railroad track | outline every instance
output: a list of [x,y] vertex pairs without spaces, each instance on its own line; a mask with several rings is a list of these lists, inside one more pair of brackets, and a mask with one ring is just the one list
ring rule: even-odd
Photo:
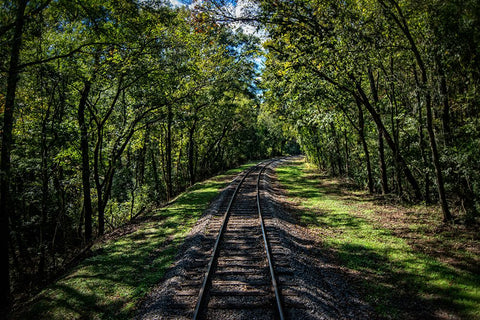
[[197,300],[193,318],[198,319],[284,319],[282,303],[275,273],[274,263],[270,251],[269,241],[275,240],[269,238],[265,228],[260,199],[261,182],[264,171],[273,161],[269,161],[255,166],[245,173],[235,189],[223,216],[208,265]]
[[[302,227],[298,226],[289,213],[283,210],[280,204],[282,200],[276,191],[271,162],[265,162],[238,176],[220,195],[197,222],[184,243],[174,264],[165,275],[164,280],[151,292],[134,319],[141,320],[168,319],[180,320],[207,319],[261,320],[266,319],[365,319],[376,318],[371,308],[352,291],[349,284],[335,272],[336,266],[323,257],[317,241]],[[265,223],[266,235],[264,240],[259,212],[260,203]],[[272,279],[276,279],[281,284],[276,296]],[[264,248],[269,250],[274,259],[270,264]],[[279,306],[276,301],[283,302],[283,310]],[[271,269],[275,271],[276,276],[272,277]],[[269,245],[265,247],[266,238]],[[221,228],[222,236],[218,236]]]

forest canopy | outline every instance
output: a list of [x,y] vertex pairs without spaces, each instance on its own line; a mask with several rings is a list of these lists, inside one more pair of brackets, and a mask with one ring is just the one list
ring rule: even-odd
[[479,122],[480,48],[480,4],[474,0],[346,0],[256,0],[239,2],[205,1],[183,6],[152,0],[5,0],[0,7],[0,78],[1,186],[0,209],[2,270],[1,281],[2,310],[10,304],[11,293],[40,286],[99,236],[168,201],[198,181],[248,160],[302,152],[308,160],[329,174],[349,179],[369,192],[395,196],[403,200],[439,204],[446,222],[478,223],[480,215],[480,126]]
[[477,1],[407,1],[387,0],[367,1],[259,1],[269,37],[264,43],[267,53],[266,65],[263,75],[265,91],[264,109],[274,118],[280,118],[283,124],[289,123],[292,135],[298,138],[308,159],[334,175],[346,175],[373,192],[396,194],[405,199],[423,200],[427,203],[440,203],[446,221],[452,220],[452,207],[470,222],[479,216],[480,169],[478,160],[480,149],[479,102],[478,88],[480,78],[479,39],[480,6]]
[[95,238],[152,208],[168,201],[197,181],[249,159],[271,156],[276,152],[257,126],[257,116],[260,102],[256,94],[258,71],[255,60],[259,53],[259,40],[241,31],[209,21],[204,13],[183,7],[175,8],[163,2],[122,0],[40,1],[2,1],[0,13],[1,64],[0,93],[2,147],[1,184],[2,270],[11,270],[2,274],[2,299],[10,295],[7,289],[25,291],[44,282]]

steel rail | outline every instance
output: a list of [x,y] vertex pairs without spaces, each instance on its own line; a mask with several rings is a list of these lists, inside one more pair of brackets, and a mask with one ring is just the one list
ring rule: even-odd
[[258,214],[261,226],[265,249],[268,261],[270,273],[272,280],[272,285],[274,289],[275,297],[280,320],[284,320],[285,319],[281,300],[280,291],[278,286],[273,266],[273,260],[272,260],[268,242],[262,212],[260,202],[260,182],[261,176],[267,166],[274,162],[275,160],[269,163],[262,168],[258,176],[257,183],[257,196],[256,194]]
[[255,165],[247,171],[238,184],[231,198],[225,213],[221,227],[214,246],[212,255],[210,260],[208,266],[207,270],[205,274],[201,289],[200,290],[197,302],[194,312],[193,319],[195,320],[199,319],[200,313],[204,303],[205,297],[205,290],[210,280],[213,269],[214,262],[218,255],[218,247],[227,224],[232,204],[237,195],[238,191],[246,178],[258,165]]

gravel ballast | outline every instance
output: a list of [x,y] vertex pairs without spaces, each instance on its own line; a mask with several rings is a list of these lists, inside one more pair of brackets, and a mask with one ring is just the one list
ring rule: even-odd
[[[286,319],[373,319],[377,318],[371,308],[352,288],[347,277],[341,271],[341,267],[336,265],[335,260],[322,253],[318,237],[296,223],[293,215],[284,209],[286,200],[275,178],[274,167],[283,161],[277,161],[266,170],[261,193],[261,205],[265,213],[265,222],[276,272],[283,299]],[[204,276],[223,214],[240,176],[238,176],[211,204],[188,235],[173,264],[162,280],[146,297],[138,309],[135,319],[192,319],[198,295]],[[223,319],[247,319],[252,320],[258,318],[258,310],[235,315],[219,310],[218,315]]]

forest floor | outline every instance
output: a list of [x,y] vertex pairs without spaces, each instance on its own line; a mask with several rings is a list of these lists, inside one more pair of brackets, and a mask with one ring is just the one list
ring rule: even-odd
[[187,234],[195,224],[209,204],[236,175],[253,163],[249,163],[223,174],[196,184],[175,199],[167,206],[145,214],[123,227],[101,238],[93,245],[88,257],[70,270],[61,278],[24,304],[15,306],[11,319],[131,319],[137,306],[151,288],[160,281],[172,262]]
[[470,229],[462,225],[444,225],[441,214],[436,207],[421,205],[406,206],[384,197],[374,196],[354,188],[344,181],[327,177],[301,160],[297,160],[277,169],[278,179],[283,188],[287,198],[289,211],[294,213],[299,224],[305,226],[320,239],[321,246],[337,260],[339,266],[353,281],[355,288],[359,290],[380,316],[391,319],[480,319],[480,236],[477,229]]
[[[275,169],[278,181],[283,190],[283,206],[294,218],[297,224],[317,238],[318,247],[346,277],[376,311],[381,319],[480,319],[480,238],[478,231],[459,225],[443,225],[440,211],[434,207],[401,205],[388,198],[368,195],[343,181],[326,177],[299,158]],[[130,224],[101,239],[93,246],[90,256],[26,304],[17,307],[12,319],[131,319],[143,299],[162,278],[174,259],[185,238],[209,204],[232,179],[249,164],[195,185],[166,207],[149,213]]]

